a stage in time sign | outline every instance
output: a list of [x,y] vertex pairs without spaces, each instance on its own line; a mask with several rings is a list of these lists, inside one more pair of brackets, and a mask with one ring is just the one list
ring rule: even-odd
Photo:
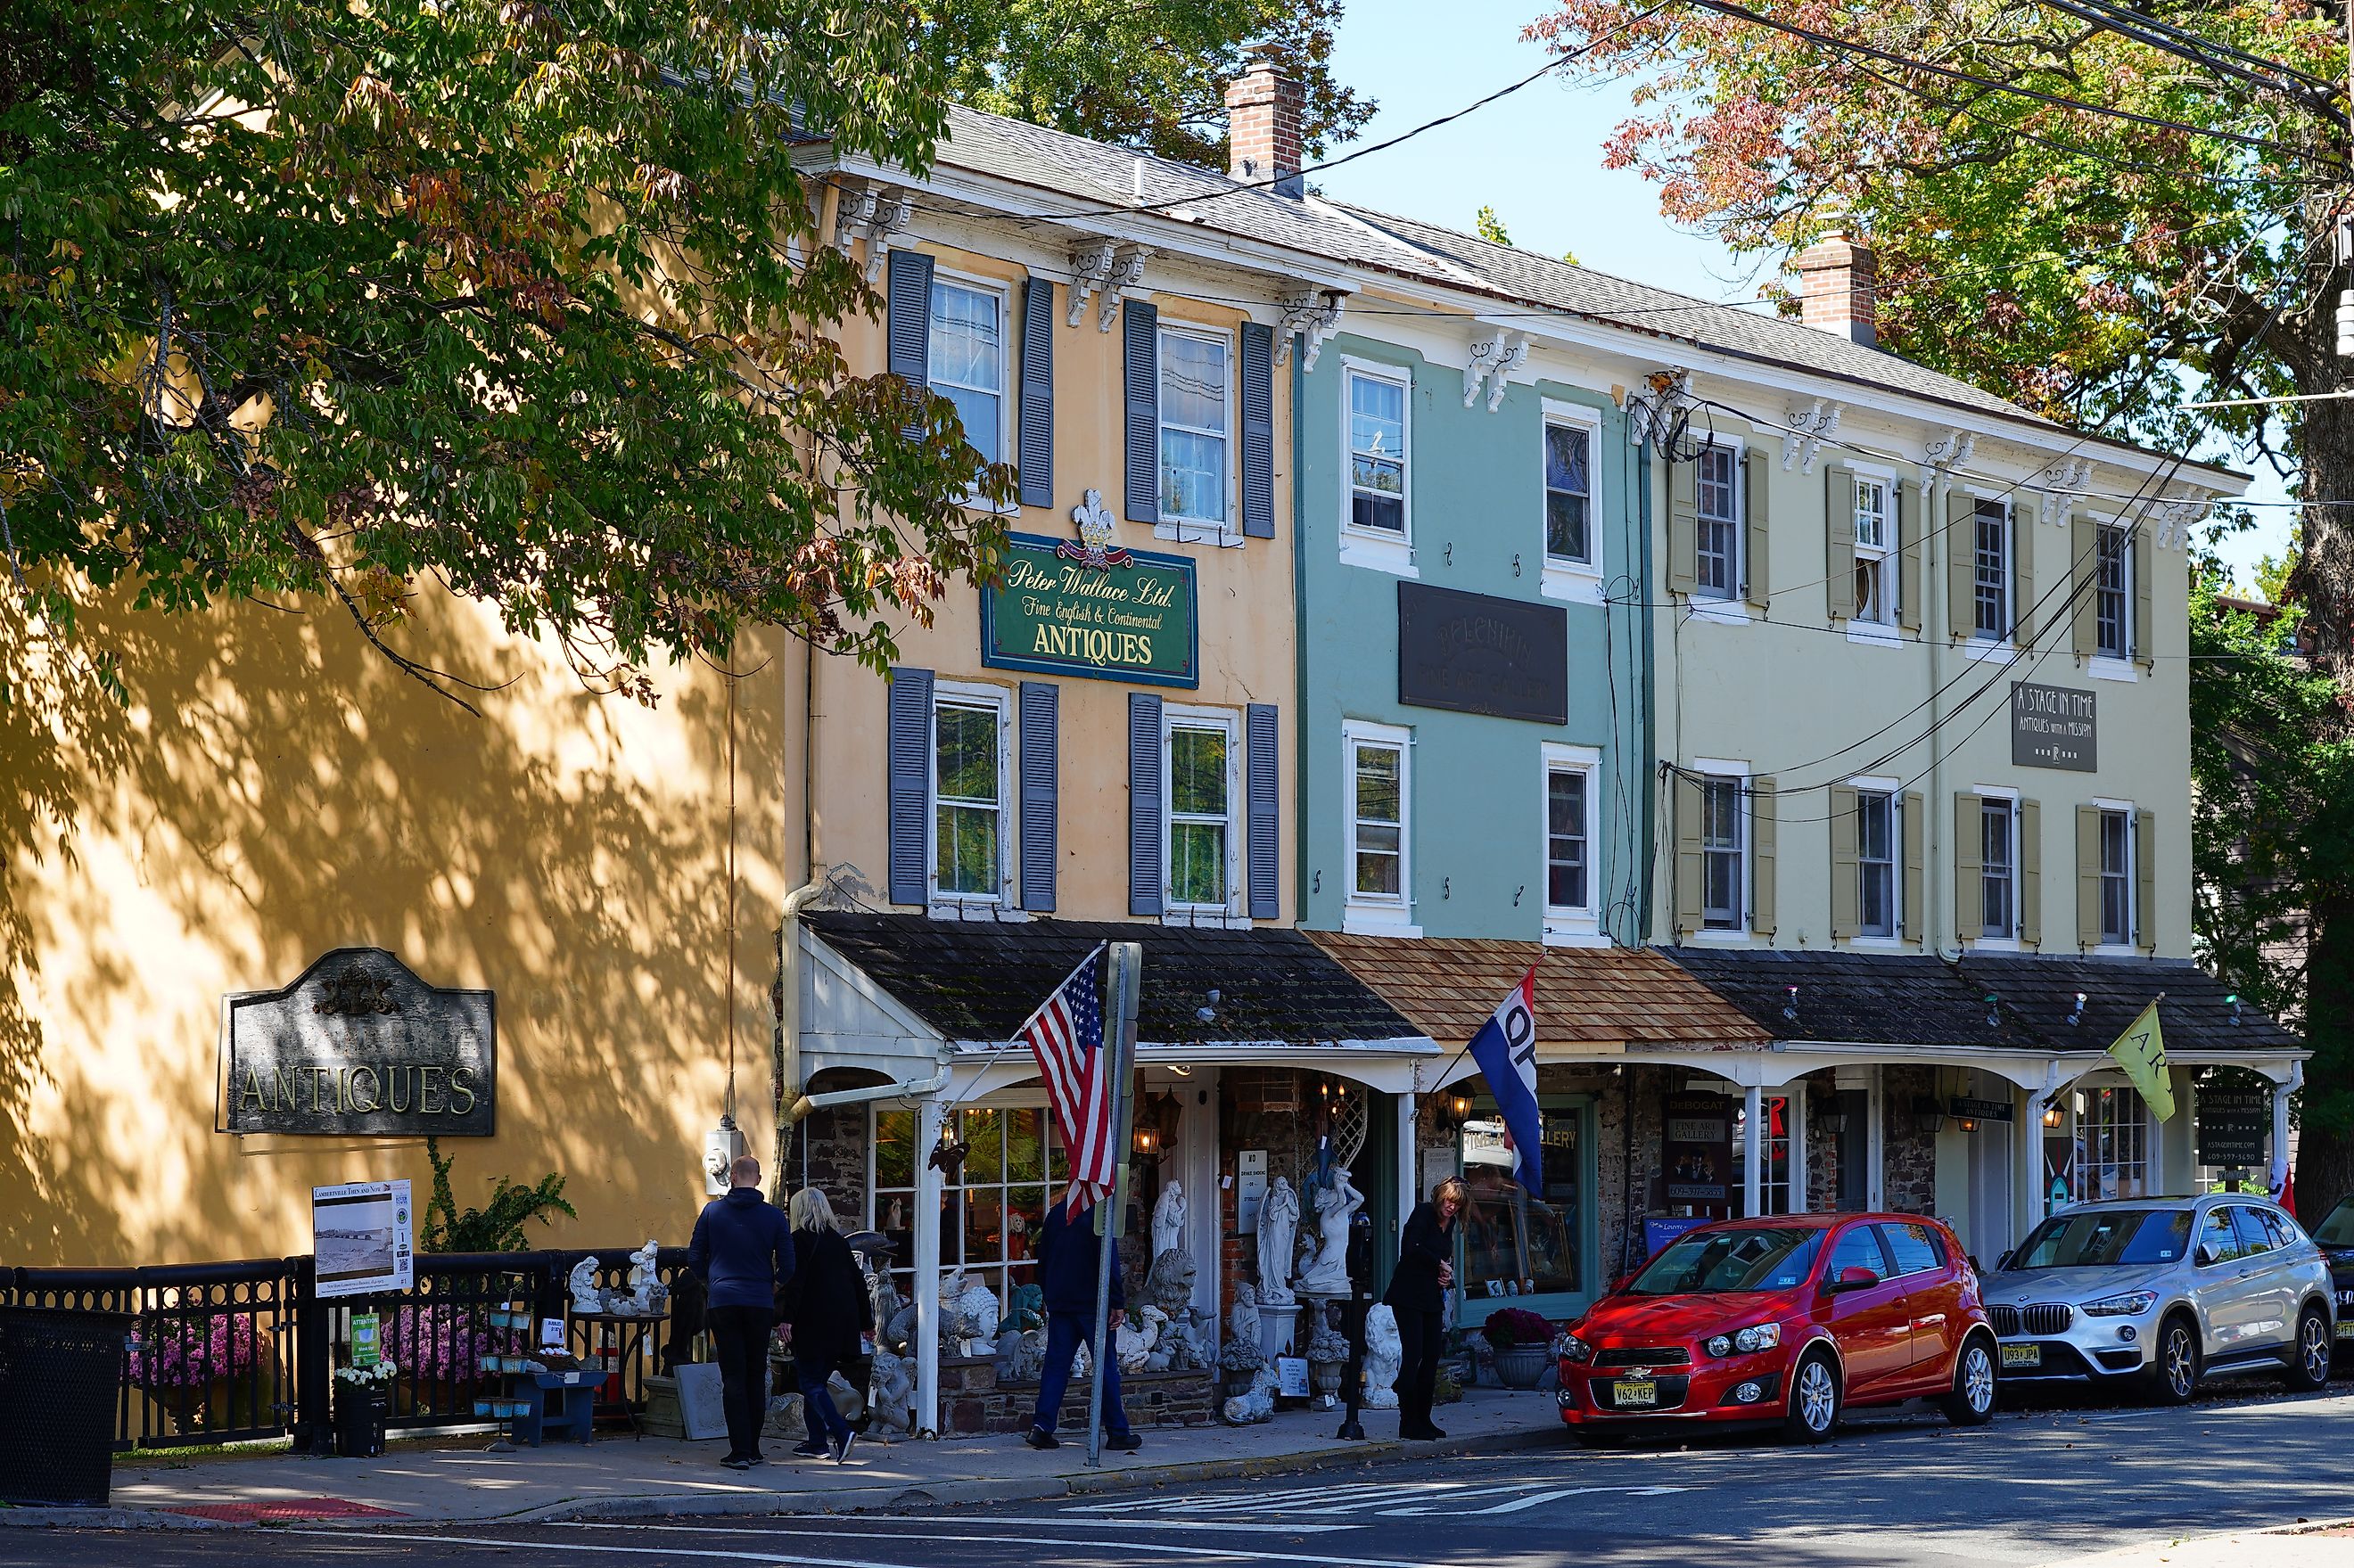
[[1013,535],[1001,582],[982,589],[982,662],[992,667],[1187,687],[1198,686],[1196,587],[1193,562],[1185,557],[1139,551],[1103,552],[1042,536]]

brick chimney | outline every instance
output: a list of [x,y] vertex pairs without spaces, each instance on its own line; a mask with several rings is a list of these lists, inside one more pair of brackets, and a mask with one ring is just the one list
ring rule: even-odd
[[1302,84],[1279,73],[1276,61],[1281,50],[1273,44],[1260,44],[1248,52],[1255,58],[1240,77],[1226,87],[1225,98],[1229,112],[1230,176],[1238,181],[1268,186],[1276,195],[1295,198],[1301,196],[1301,119],[1305,95]]
[[1864,346],[1876,346],[1876,261],[1872,249],[1835,229],[1801,253],[1794,263],[1801,283],[1801,320],[1808,326],[1844,336]]

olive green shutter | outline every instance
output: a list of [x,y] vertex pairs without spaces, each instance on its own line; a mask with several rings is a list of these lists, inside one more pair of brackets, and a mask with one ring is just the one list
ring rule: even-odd
[[2102,938],[2102,884],[2100,846],[2101,810],[2094,805],[2079,805],[2076,809],[2076,862],[2077,938],[2081,948],[2090,949],[2100,945]]
[[1925,806],[1924,795],[1915,792],[1903,796],[1902,826],[1903,851],[1903,923],[1901,934],[1905,940],[1918,945],[1924,941],[1925,934]]
[[2041,946],[2041,832],[2040,803],[2031,800],[2021,800],[2019,804],[2017,828],[2018,841],[2019,938],[2024,947]]
[[1955,800],[1955,906],[1957,940],[1969,941],[1983,936],[1982,873],[1982,799],[1972,793],[1956,793]]
[[1975,499],[1967,493],[1949,487],[1946,497],[1947,525],[1946,532],[1946,584],[1948,591],[1948,639],[1962,640],[1971,636],[1974,624],[1975,537]]
[[1860,921],[1858,791],[1850,786],[1834,785],[1829,791],[1831,875],[1831,937],[1834,941],[1849,940],[1859,934]]
[[1744,453],[1741,464],[1744,478],[1746,534],[1742,599],[1762,611],[1769,606],[1769,570],[1767,477],[1768,466],[1755,452]]
[[2154,951],[2157,942],[2156,917],[2156,852],[2154,814],[2147,810],[2137,810],[2134,815],[2136,874],[2136,897],[2133,921],[2136,945],[2145,952]]
[[2097,652],[2097,588],[2099,570],[2099,524],[2087,516],[2073,517],[2070,530],[2073,567],[2072,579],[2074,594],[2071,614],[2073,652],[2088,659]]
[[2151,555],[2147,524],[2135,524],[2130,535],[2130,567],[2133,582],[2132,658],[2146,668],[2154,663]]
[[1768,775],[1750,779],[1752,887],[1752,932],[1771,937],[1776,929],[1776,780]]
[[1695,591],[1697,577],[1697,461],[1671,461],[1668,463],[1669,489],[1669,528],[1667,585],[1670,591],[1688,595]]
[[1903,629],[1918,633],[1923,627],[1922,585],[1923,581],[1921,533],[1923,490],[1918,483],[1898,482],[1894,487],[1897,497],[1897,620]]
[[2034,518],[2007,504],[2012,559],[2012,625],[2014,641],[2021,647],[2031,645],[2036,635],[2037,609],[2034,598],[2032,561]]
[[1702,787],[1697,779],[1679,772],[1673,781],[1673,826],[1675,836],[1675,857],[1672,880],[1675,906],[1674,928],[1680,937],[1693,934],[1702,927],[1704,860],[1702,835]]
[[1850,620],[1856,612],[1854,573],[1855,553],[1855,479],[1852,470],[1835,464],[1826,467],[1827,578],[1829,614],[1833,620]]

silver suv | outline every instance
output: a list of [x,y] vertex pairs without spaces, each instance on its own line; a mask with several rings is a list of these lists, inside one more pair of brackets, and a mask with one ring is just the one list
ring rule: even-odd
[[2318,1390],[2328,1381],[2333,1344],[2333,1292],[2328,1266],[2317,1246],[2285,1212],[2259,1197],[2211,1194],[2187,1198],[2125,1199],[2084,1204],[2049,1217],[1983,1281],[1987,1309],[1999,1339],[2003,1379],[2084,1379],[2099,1383],[2139,1377],[2162,1403],[2183,1404],[2205,1377],[2252,1372],[2281,1373],[2295,1390]]

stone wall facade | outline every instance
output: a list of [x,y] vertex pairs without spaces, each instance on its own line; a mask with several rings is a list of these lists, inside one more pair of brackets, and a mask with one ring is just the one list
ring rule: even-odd
[[[944,1357],[939,1360],[942,1438],[1020,1434],[1031,1427],[1039,1391],[1037,1382],[1000,1382],[995,1361],[986,1357]],[[1133,1428],[1200,1426],[1216,1420],[1218,1401],[1211,1373],[1200,1372],[1138,1372],[1121,1374],[1122,1406]],[[1088,1380],[1074,1377],[1066,1389],[1060,1414],[1059,1431],[1085,1434],[1090,1387]]]
[[1935,1133],[1923,1130],[1915,1101],[1928,1101],[1942,1108],[1935,1068],[1921,1066],[1889,1066],[1883,1070],[1883,1207],[1890,1212],[1930,1215],[1937,1213]]

